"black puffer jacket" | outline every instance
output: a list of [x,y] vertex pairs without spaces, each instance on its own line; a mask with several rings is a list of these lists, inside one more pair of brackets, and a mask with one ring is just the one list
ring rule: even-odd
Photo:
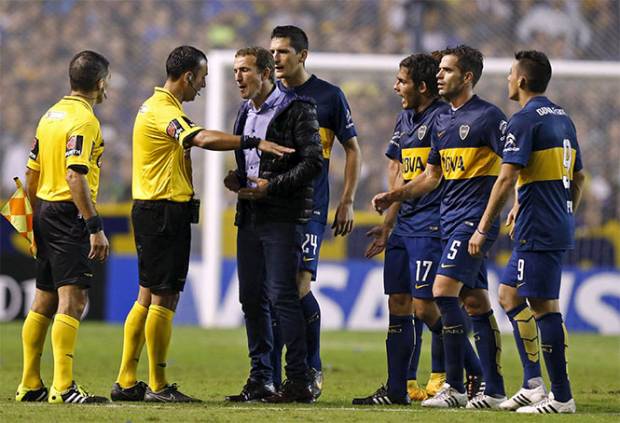
[[[269,222],[290,222],[305,223],[310,218],[313,204],[313,180],[320,172],[323,164],[318,120],[315,103],[310,99],[302,98],[291,94],[281,106],[267,127],[266,139],[287,147],[294,148],[295,152],[282,158],[266,153],[260,153],[259,177],[269,180],[267,196],[258,201],[238,200],[235,224],[238,226],[254,217],[256,223]],[[245,102],[238,112],[234,128],[235,134],[242,135],[249,108],[249,102]],[[246,186],[245,156],[242,150],[236,150],[237,173],[241,182],[241,186]]]

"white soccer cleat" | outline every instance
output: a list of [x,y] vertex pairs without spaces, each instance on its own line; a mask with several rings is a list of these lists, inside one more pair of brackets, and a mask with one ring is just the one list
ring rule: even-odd
[[521,407],[524,407],[530,405],[535,404],[547,398],[547,393],[544,384],[534,388],[530,389],[522,388],[514,395],[509,399],[500,404],[500,408],[504,410],[508,410],[512,411],[516,410]]
[[576,405],[573,398],[566,402],[561,402],[554,399],[553,393],[550,393],[548,398],[532,405],[518,408],[517,413],[551,414],[560,413],[576,413]]
[[433,397],[425,400],[420,404],[424,407],[437,408],[453,408],[465,406],[467,402],[467,393],[460,393],[456,390],[446,383],[438,393]]
[[506,396],[498,398],[489,395],[483,394],[479,394],[467,402],[466,407],[468,409],[500,409],[500,405],[507,400]]

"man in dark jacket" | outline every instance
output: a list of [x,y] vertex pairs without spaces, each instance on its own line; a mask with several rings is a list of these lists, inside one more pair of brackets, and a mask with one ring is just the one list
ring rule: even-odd
[[[245,100],[239,111],[235,125],[234,133],[250,137],[267,138],[283,146],[294,148],[295,152],[280,158],[254,150],[236,150],[237,171],[229,173],[225,181],[227,188],[239,193],[235,223],[238,227],[237,246],[239,293],[245,320],[251,366],[250,376],[240,395],[226,397],[230,401],[242,402],[256,400],[267,402],[313,402],[306,360],[305,323],[297,290],[296,280],[302,247],[303,235],[301,224],[307,222],[312,210],[313,180],[321,171],[322,157],[316,108],[311,100],[278,90],[274,83],[274,61],[270,52],[260,47],[241,49],[235,54],[234,73],[241,97]],[[273,338],[269,306],[270,302],[278,315],[284,343],[287,348],[285,371],[288,379],[275,393],[270,358]]]

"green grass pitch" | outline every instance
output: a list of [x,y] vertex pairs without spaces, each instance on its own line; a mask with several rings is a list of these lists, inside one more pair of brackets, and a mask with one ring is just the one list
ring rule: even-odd
[[[178,382],[181,390],[204,400],[203,404],[181,405],[116,404],[101,406],[81,406],[15,403],[13,396],[21,375],[21,323],[5,323],[0,326],[0,422],[100,422],[228,421],[277,422],[283,421],[370,422],[422,420],[436,422],[498,422],[556,420],[580,422],[605,422],[620,421],[620,338],[572,333],[569,348],[569,370],[578,409],[577,415],[525,416],[504,412],[457,410],[441,411],[422,409],[418,403],[408,407],[353,407],[350,400],[355,396],[369,395],[385,380],[384,332],[324,332],[322,339],[322,353],[325,375],[324,392],[318,403],[307,405],[296,404],[277,407],[259,404],[232,405],[223,401],[224,395],[239,392],[247,376],[248,366],[244,332],[240,330],[206,330],[194,327],[175,327],[169,357],[168,373],[170,382]],[[75,361],[75,378],[92,392],[108,396],[117,374],[122,340],[122,326],[85,322],[80,328]],[[521,376],[516,349],[510,336],[503,336],[503,367],[508,393],[512,394],[518,389]],[[426,331],[419,374],[421,382],[425,382],[429,372],[430,334]],[[49,385],[53,376],[49,332],[42,362],[43,379]],[[146,358],[144,350],[140,366],[140,376],[146,379]]]

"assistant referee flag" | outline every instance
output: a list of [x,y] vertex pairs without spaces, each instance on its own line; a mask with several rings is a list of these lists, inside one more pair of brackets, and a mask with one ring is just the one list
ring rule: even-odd
[[11,224],[16,229],[18,233],[30,242],[30,251],[32,256],[36,258],[36,247],[33,230],[33,211],[30,202],[27,197],[23,188],[23,186],[19,178],[15,176],[14,180],[17,186],[17,190],[9,200],[2,208],[0,212]]

